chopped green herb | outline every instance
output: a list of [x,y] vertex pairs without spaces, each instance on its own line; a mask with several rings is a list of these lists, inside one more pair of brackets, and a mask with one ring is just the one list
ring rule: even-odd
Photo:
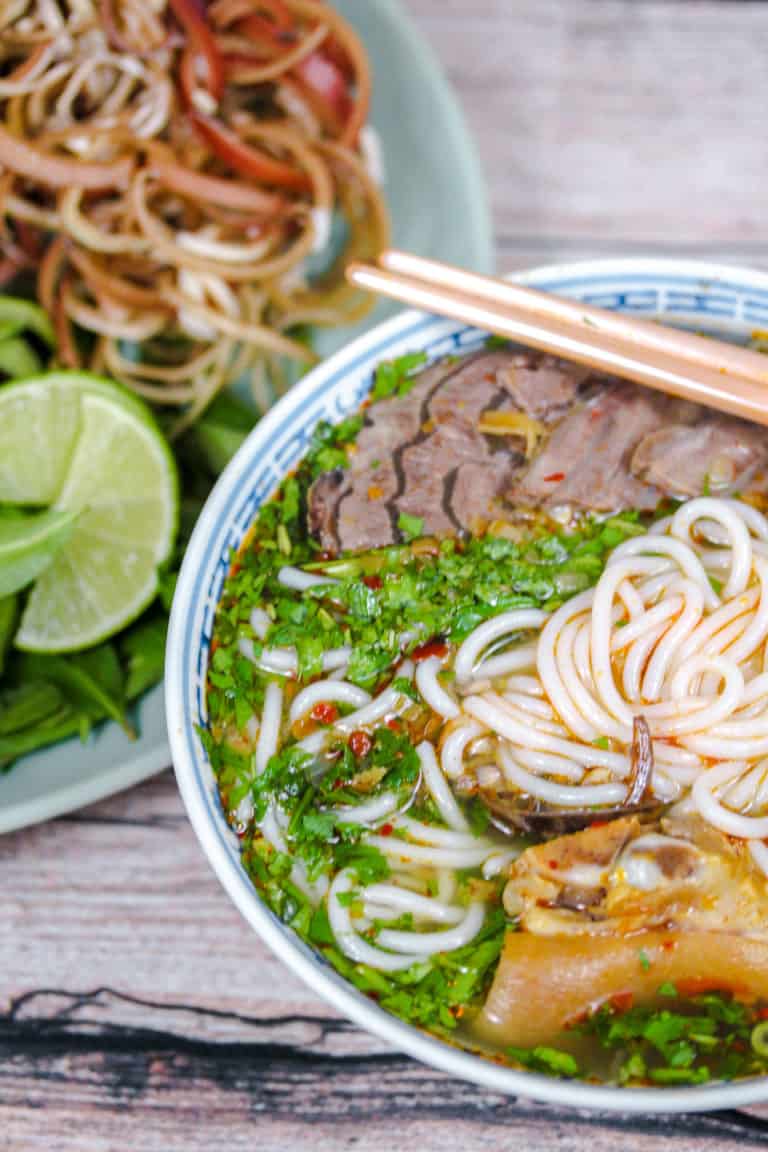
[[[596,1037],[603,1047],[621,1054],[622,1058],[618,1071],[619,1082],[651,1081],[657,1083],[702,1083],[712,1078],[728,1079],[751,1074],[764,1074],[768,1067],[768,1045],[763,1053],[760,1049],[760,1024],[754,1025],[755,1009],[724,994],[710,993],[687,999],[679,999],[670,1007],[659,1008],[652,1005],[637,1006],[623,1012],[606,1005],[577,1026],[576,1030]],[[678,996],[669,982],[658,988],[659,994],[669,998]]]
[[398,527],[407,541],[418,537],[422,534],[424,521],[422,517],[418,517],[405,513],[401,512],[398,518]]
[[641,948],[638,954],[640,965],[643,971],[648,971],[651,966],[651,960],[645,950]]
[[509,1058],[534,1071],[542,1072],[559,1077],[575,1077],[579,1075],[579,1066],[574,1056],[566,1051],[546,1046],[538,1046],[531,1049],[509,1047],[506,1051]]
[[402,396],[407,395],[415,384],[415,377],[419,369],[423,367],[427,361],[426,353],[421,352],[403,355],[391,361],[386,361],[379,364],[376,370],[371,397],[375,402],[391,396]]

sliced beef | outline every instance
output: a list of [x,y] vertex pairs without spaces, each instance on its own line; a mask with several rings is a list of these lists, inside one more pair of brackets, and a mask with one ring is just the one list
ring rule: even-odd
[[499,382],[503,387],[514,407],[545,423],[553,423],[565,414],[576,398],[578,389],[592,375],[589,369],[546,355],[533,356],[526,352],[517,352],[499,374]]
[[741,490],[753,482],[761,489],[765,487],[765,471],[768,460],[768,437],[763,429],[744,421],[724,415],[711,414],[695,426],[671,424],[652,432],[641,439],[632,457],[631,470],[638,477],[672,495],[699,496],[708,486],[714,495]]
[[382,546],[393,542],[395,535],[389,503],[399,488],[394,456],[401,445],[412,441],[419,433],[422,420],[421,410],[425,399],[446,374],[446,366],[441,362],[422,372],[408,395],[379,403],[369,411],[357,440],[350,468],[343,473],[344,481],[341,485],[326,483],[326,474],[318,478],[309,493],[308,523],[310,531],[326,551],[349,550]]
[[346,488],[347,480],[343,469],[338,468],[321,474],[311,487],[308,494],[308,526],[310,534],[325,545],[327,541],[333,542],[335,538],[338,503]]
[[[586,369],[538,353],[503,348],[440,361],[420,373],[408,395],[380,401],[369,408],[347,470],[324,473],[309,492],[308,524],[311,532],[328,553],[385,546],[402,540],[398,519],[403,513],[421,519],[425,535],[482,531],[488,522],[519,508],[568,506],[609,511],[628,507],[652,510],[663,495],[690,496],[702,493],[708,480],[712,490],[768,491],[768,439],[762,429],[631,384],[593,375]],[[526,461],[522,434],[488,437],[479,431],[481,413],[493,410],[522,412],[546,426],[548,432],[534,461]]]
[[499,497],[509,486],[523,458],[514,454],[496,453],[486,459],[469,461],[459,466],[453,478],[448,480],[447,497],[453,519],[464,531],[475,532],[484,524],[507,515]]
[[538,418],[554,418],[574,396],[584,373],[567,365],[558,375],[549,356],[499,349],[441,361],[422,372],[407,396],[381,401],[370,408],[342,484],[321,476],[309,492],[309,529],[328,552],[385,546],[399,540],[398,519],[402,512],[421,518],[425,533],[454,533],[494,514],[494,504],[524,460],[519,437],[490,440],[477,430],[482,411],[495,408],[527,411]]
[[[402,485],[397,497],[397,510],[424,518],[425,531],[436,534],[452,533],[469,526],[454,516],[450,498],[454,478],[460,468],[473,463],[488,464],[488,475],[494,475],[487,438],[477,429],[483,411],[510,405],[508,395],[500,383],[500,376],[508,370],[510,356],[505,350],[472,357],[452,373],[429,395],[423,409],[422,437],[402,450],[399,461],[402,474]],[[479,498],[465,503],[465,517],[482,517],[487,500],[479,493]],[[493,496],[503,489],[504,464],[495,469],[497,483]],[[505,458],[513,445],[504,443],[500,459]]]
[[555,428],[541,452],[508,494],[510,501],[526,506],[549,507],[567,505],[605,510],[629,507],[652,510],[663,493],[632,474],[630,465],[635,447],[644,436],[659,429],[667,420],[693,419],[697,410],[691,405],[683,405],[674,399],[633,385],[609,382],[596,388],[585,401],[574,405]]

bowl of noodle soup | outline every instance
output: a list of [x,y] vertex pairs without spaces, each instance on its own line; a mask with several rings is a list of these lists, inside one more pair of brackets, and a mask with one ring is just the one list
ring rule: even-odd
[[[768,938],[763,927],[768,904],[768,521],[765,516],[762,431],[490,340],[484,333],[416,312],[405,312],[350,345],[310,373],[262,420],[217,484],[195,530],[177,586],[167,650],[166,697],[174,765],[184,803],[204,850],[230,897],[266,943],[309,985],[355,1022],[427,1064],[493,1089],[581,1107],[647,1112],[728,1108],[767,1099]],[[768,276],[687,261],[595,261],[535,270],[519,278],[537,287],[745,342],[765,323]]]

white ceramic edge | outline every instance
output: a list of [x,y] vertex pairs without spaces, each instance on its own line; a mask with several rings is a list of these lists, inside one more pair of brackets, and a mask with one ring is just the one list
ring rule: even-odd
[[48,794],[0,808],[0,834],[21,830],[85,807],[110,796],[116,795],[171,767],[171,749],[167,740],[150,749],[138,758],[127,763],[124,761],[109,769]]
[[[426,1035],[376,1006],[329,968],[312,959],[297,942],[286,936],[245,875],[238,869],[208,818],[204,798],[196,783],[193,762],[187,755],[183,736],[184,714],[180,654],[196,567],[226,499],[237,484],[254,440],[268,441],[279,421],[299,407],[325,377],[336,374],[344,363],[385,340],[395,340],[424,314],[408,310],[366,333],[310,373],[261,421],[217,483],[194,530],[181,571],[171,616],[166,659],[166,704],[171,750],[179,788],[191,822],[214,871],[240,912],[266,943],[302,980],[353,1022],[411,1056],[447,1073],[497,1091],[559,1105],[622,1113],[674,1113],[719,1110],[768,1101],[768,1077],[721,1085],[674,1089],[622,1088],[564,1081],[502,1067]],[[587,261],[541,266],[510,277],[528,284],[555,277],[559,280],[584,278],[588,274],[687,275],[707,284],[734,277],[768,291],[768,274],[741,267],[705,262],[650,258]]]

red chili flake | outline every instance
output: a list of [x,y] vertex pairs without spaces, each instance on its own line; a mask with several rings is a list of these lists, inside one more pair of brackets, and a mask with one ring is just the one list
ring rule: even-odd
[[349,739],[349,746],[355,757],[360,758],[364,757],[370,752],[372,745],[372,741],[368,734],[361,730],[356,730],[351,735]]
[[565,477],[565,473],[561,472],[555,472],[543,477],[543,481],[546,482],[558,483],[562,481]]
[[547,863],[549,868],[556,871],[559,867],[557,860],[553,859],[547,860]]
[[432,640],[416,648],[411,655],[412,660],[417,663],[425,660],[433,656],[436,656],[442,659],[448,654],[448,648],[444,641],[438,640]]
[[768,1019],[768,1007],[763,1007],[757,1010],[757,1015],[759,1019],[763,1020]]
[[595,421],[600,419],[602,415],[602,411],[599,407],[593,409],[590,414],[590,420]]
[[610,1004],[613,1010],[620,1013],[631,1009],[633,1001],[633,996],[631,992],[625,992],[616,994],[610,998]]
[[369,589],[376,590],[381,589],[383,585],[383,582],[380,576],[377,575],[363,576],[363,582]]
[[390,836],[394,830],[394,826],[390,823],[384,823],[379,830],[379,834],[383,836]]
[[670,938],[663,941],[661,945],[662,949],[666,951],[670,951],[675,949],[676,945],[676,941]]
[[338,708],[333,704],[325,702],[320,702],[313,707],[310,714],[312,719],[321,724],[330,724],[335,722],[339,716]]
[[400,721],[396,718],[392,718],[386,722],[386,727],[395,732],[399,732],[401,729],[401,725]]
[[590,823],[589,827],[592,829],[598,829],[606,826],[610,821],[602,820],[595,820]]

